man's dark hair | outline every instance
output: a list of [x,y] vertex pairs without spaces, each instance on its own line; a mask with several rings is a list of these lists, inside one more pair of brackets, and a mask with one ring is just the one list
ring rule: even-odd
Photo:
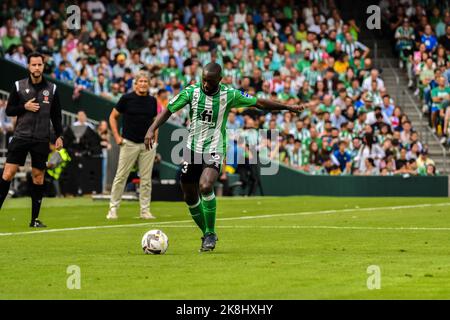
[[120,29],[116,31],[116,39],[119,38],[123,38],[125,36],[125,32],[121,29]]
[[367,158],[368,162],[373,166],[375,166],[375,163],[373,158]]
[[165,89],[159,89],[157,93],[158,96],[167,92],[167,90]]
[[39,52],[34,52],[30,53],[27,57],[27,61],[29,65],[29,62],[30,64],[31,58],[36,58],[40,57],[44,63],[44,55]]
[[225,64],[231,62],[232,62],[232,61],[229,56],[224,56],[223,59],[223,64]]

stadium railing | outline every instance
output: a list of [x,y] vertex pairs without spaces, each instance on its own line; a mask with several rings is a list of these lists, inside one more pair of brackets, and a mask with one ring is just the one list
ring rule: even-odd
[[[443,147],[438,138],[432,131],[429,125],[417,103],[413,98],[411,94],[407,88],[400,89],[395,91],[394,95],[396,98],[397,104],[404,108],[404,97],[406,96],[411,105],[413,106],[415,111],[419,117],[420,126],[419,135],[421,141],[428,145],[430,142],[430,138],[437,142],[442,153],[443,162],[444,164],[445,174],[449,174],[448,169],[447,151],[444,146]],[[399,88],[400,79],[397,73],[393,67],[389,59],[383,59],[381,60],[386,61],[387,67],[390,71],[395,77],[397,85]]]

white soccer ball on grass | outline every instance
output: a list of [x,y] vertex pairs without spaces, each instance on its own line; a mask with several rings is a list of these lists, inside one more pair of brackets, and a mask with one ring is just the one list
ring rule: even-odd
[[166,234],[160,230],[150,230],[143,235],[142,242],[142,246],[144,253],[149,254],[164,254],[167,250],[169,242],[168,238]]

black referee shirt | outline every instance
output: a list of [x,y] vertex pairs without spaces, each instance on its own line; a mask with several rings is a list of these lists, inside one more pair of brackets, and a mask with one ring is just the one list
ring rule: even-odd
[[122,114],[123,118],[122,125],[122,137],[136,143],[144,143],[145,134],[157,115],[157,101],[152,95],[140,96],[133,92],[122,96],[115,107],[118,112]]
[[[29,76],[28,78],[16,81],[11,91],[6,109],[6,114],[12,117],[17,115],[16,127],[13,136],[27,139],[31,139],[39,141],[49,141],[50,137],[50,120],[53,126],[57,138],[63,134],[61,108],[58,90],[55,84],[43,78],[40,83],[34,84]],[[25,109],[25,103],[32,98],[35,98],[34,102],[40,104],[40,109],[36,112],[32,112]]]

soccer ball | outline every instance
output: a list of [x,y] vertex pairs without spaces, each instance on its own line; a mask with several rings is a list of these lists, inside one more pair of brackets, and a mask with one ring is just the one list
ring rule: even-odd
[[142,242],[142,247],[145,254],[164,254],[167,250],[169,242],[167,235],[160,230],[150,230],[143,235]]

